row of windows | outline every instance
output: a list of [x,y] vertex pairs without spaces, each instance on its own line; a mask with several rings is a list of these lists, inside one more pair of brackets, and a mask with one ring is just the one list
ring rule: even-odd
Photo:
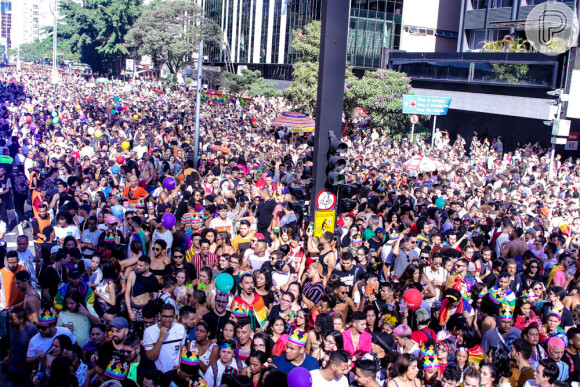
[[461,82],[466,82],[516,86],[530,86],[550,88],[554,87],[557,65],[553,63],[548,64],[526,63],[514,63],[458,62],[442,61],[420,62],[408,62],[400,61],[393,64],[392,68],[405,73],[414,79]]
[[[403,0],[352,0],[348,50],[348,60],[351,65],[362,67],[379,67],[381,55],[385,48],[399,48],[401,15]],[[320,20],[321,0],[263,0],[263,5],[260,29],[259,48],[260,63],[265,63],[268,55],[271,63],[292,63],[300,56],[291,50],[290,44],[294,38],[294,30],[298,30],[314,20]],[[211,62],[253,62],[254,55],[256,12],[256,2],[249,0],[206,0],[205,5],[206,16],[218,23],[224,29],[227,51],[225,52],[216,47],[208,47],[207,53]],[[286,18],[286,30],[281,32],[281,23],[284,3],[287,3]],[[235,47],[232,47],[232,38],[234,19],[236,24]],[[284,45],[283,58],[279,58],[281,40]],[[270,6],[273,2],[273,20],[270,21]],[[234,3],[239,4],[234,17]]]
[[509,29],[488,29],[486,37],[486,31],[482,29],[476,30],[467,30],[466,32],[469,49],[481,49],[486,41],[498,41],[503,39],[510,34]]
[[[471,0],[473,9],[498,8],[512,7],[514,0]],[[576,0],[524,0],[521,5],[526,5],[530,6],[537,5],[543,3],[547,1],[562,2],[568,3],[572,3]]]

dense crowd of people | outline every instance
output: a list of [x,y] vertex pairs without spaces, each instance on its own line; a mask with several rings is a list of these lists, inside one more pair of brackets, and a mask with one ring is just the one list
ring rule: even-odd
[[[0,69],[0,326],[2,370],[8,386],[250,386],[523,387],[579,386],[580,374],[580,295],[578,285],[580,233],[580,160],[556,158],[549,180],[549,154],[537,144],[525,144],[513,151],[504,151],[500,138],[449,139],[449,133],[436,131],[433,147],[423,141],[384,138],[365,127],[364,120],[345,128],[347,149],[346,184],[340,187],[336,226],[318,234],[304,200],[310,198],[312,165],[306,135],[270,125],[279,114],[290,109],[283,100],[257,99],[248,104],[204,102],[201,109],[200,157],[194,160],[195,92],[186,87],[164,88],[155,80],[97,80],[82,74],[62,73],[59,86],[50,85],[50,70],[32,65],[19,72],[12,68]],[[443,164],[436,170],[410,170],[405,162],[415,156],[434,158]],[[14,250],[3,239],[12,229],[20,232]]]

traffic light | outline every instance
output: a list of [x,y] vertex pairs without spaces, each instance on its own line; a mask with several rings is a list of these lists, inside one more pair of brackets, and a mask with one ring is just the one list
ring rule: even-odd
[[343,172],[346,167],[347,162],[344,156],[348,148],[347,144],[343,143],[333,132],[329,132],[329,149],[327,155],[327,184],[332,187],[334,187],[345,183],[345,177]]

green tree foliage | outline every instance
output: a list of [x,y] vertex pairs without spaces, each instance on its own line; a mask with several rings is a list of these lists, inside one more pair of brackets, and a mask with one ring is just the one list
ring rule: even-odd
[[414,94],[412,90],[409,77],[404,73],[393,70],[379,69],[375,71],[367,71],[362,79],[348,79],[345,86],[345,113],[347,121],[350,121],[352,113],[356,107],[360,107],[367,113],[370,120],[370,127],[382,133],[395,137],[409,133],[410,125],[407,115],[402,113],[402,94]]
[[63,38],[68,41],[73,51],[79,53],[81,61],[90,64],[93,70],[100,73],[115,72],[120,70],[121,59],[129,53],[128,49],[124,46],[125,36],[139,17],[142,11],[142,0],[84,0],[82,5],[70,0],[60,0],[59,14],[65,23],[59,26],[59,38]]
[[[21,59],[35,61],[39,61],[47,59],[52,61],[53,53],[53,45],[52,36],[49,36],[41,40],[29,43],[25,43],[20,46],[20,55]],[[68,42],[64,40],[58,40],[57,45],[58,61],[67,60],[80,60],[80,55],[72,52],[71,48]],[[8,51],[10,55],[17,55],[17,49],[13,49]]]
[[139,55],[147,55],[151,56],[155,64],[165,63],[173,75],[186,65],[194,62],[193,53],[196,52],[200,41],[219,44],[222,40],[220,27],[212,21],[204,17],[202,8],[189,0],[170,0],[163,2],[157,2],[144,11],[126,37],[126,45],[132,49]]
[[[526,81],[529,68],[528,64],[517,64],[493,63],[491,66],[490,80],[497,80],[509,83],[520,83]],[[491,52],[522,53],[529,52],[529,42],[521,38],[515,38],[511,35],[507,35],[501,41],[485,41],[482,48],[482,52]]]
[[282,92],[275,87],[275,83],[261,77],[261,72],[258,70],[254,71],[247,69],[241,69],[242,74],[240,75],[226,72],[222,74],[223,83],[225,88],[235,95],[243,97],[257,97],[261,96],[272,97],[276,97],[282,95]]
[[[306,113],[313,114],[316,109],[317,92],[318,84],[319,57],[320,49],[321,27],[320,21],[315,21],[305,26],[303,30],[293,30],[293,39],[290,45],[292,50],[299,54],[300,58],[294,62],[292,75],[293,81],[292,85],[284,90],[284,95],[293,105],[298,107]],[[354,77],[351,70],[345,64],[346,79],[353,79]]]

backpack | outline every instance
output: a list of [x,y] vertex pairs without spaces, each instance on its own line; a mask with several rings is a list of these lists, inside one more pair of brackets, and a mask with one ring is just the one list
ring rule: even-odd
[[17,193],[21,195],[27,195],[29,192],[29,184],[26,177],[23,173],[19,173],[15,175],[14,180],[14,188]]
[[[211,366],[213,373],[214,382],[214,386],[217,386],[218,368],[218,366],[217,361],[213,363],[212,362]],[[243,367],[242,362],[236,357],[234,357],[238,369],[238,373],[242,371]]]

